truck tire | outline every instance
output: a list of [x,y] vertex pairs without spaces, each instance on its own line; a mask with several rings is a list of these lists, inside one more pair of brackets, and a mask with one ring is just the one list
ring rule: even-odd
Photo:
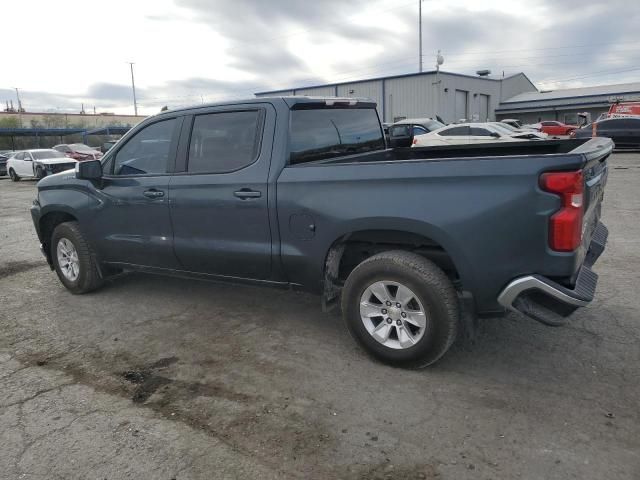
[[13,182],[17,182],[21,179],[20,178],[15,172],[12,168],[10,169],[9,170],[9,174],[10,178]]
[[342,294],[342,306],[343,318],[351,335],[369,354],[383,362],[397,367],[416,368],[426,367],[441,358],[453,343],[457,334],[460,314],[457,294],[447,275],[432,262],[415,253],[403,251],[388,251],[373,256],[360,263],[347,278]]
[[51,238],[50,251],[56,273],[62,284],[71,292],[75,294],[83,294],[99,288],[103,282],[95,255],[91,249],[89,244],[80,230],[77,221],[60,223],[54,230]]

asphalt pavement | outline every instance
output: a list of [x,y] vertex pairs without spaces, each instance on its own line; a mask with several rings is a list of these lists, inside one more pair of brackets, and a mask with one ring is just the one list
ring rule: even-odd
[[613,155],[602,217],[610,229],[609,246],[594,268],[601,277],[595,302],[577,313],[568,327],[550,328],[514,314],[481,322],[477,339],[458,343],[436,366],[418,371],[397,370],[372,361],[350,339],[337,312],[323,314],[317,297],[293,292],[135,274],[123,275],[95,293],[74,297],[62,287],[41,256],[28,210],[35,193],[35,182],[0,179],[0,479],[216,479],[227,478],[380,479],[640,479],[640,171],[640,153]]

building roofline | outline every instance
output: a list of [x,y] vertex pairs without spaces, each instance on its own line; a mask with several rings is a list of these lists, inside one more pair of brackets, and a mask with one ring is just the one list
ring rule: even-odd
[[[616,92],[604,93],[594,93],[582,95],[578,95],[562,97],[546,98],[526,100],[509,101],[508,99],[500,103],[502,104],[506,104],[510,105],[533,102],[539,102],[552,101],[574,99],[578,99],[582,98],[587,99],[593,97],[605,97],[618,95],[635,94],[640,94],[640,90],[635,90],[631,91]],[[542,92],[541,95],[545,95]]]
[[502,78],[502,80],[504,80],[516,77],[520,75],[522,75],[530,84],[535,90],[539,92],[538,88],[524,72],[517,72],[519,73],[512,74]]
[[[302,90],[325,87],[334,87],[358,83],[386,80],[427,75],[432,75],[437,72],[434,70],[423,72],[419,72],[387,76],[368,78],[350,81],[346,81],[334,83],[319,84],[308,86],[293,87],[267,91],[255,92],[255,95],[276,95],[281,92],[287,92],[297,90]],[[503,78],[494,78],[482,77],[475,75],[462,74],[452,72],[440,71],[439,74],[493,81],[501,81]]]
[[608,105],[608,102],[600,101],[601,102],[595,101],[591,102],[587,102],[580,104],[566,104],[544,105],[534,105],[523,107],[516,107],[502,106],[495,109],[495,113],[504,113],[514,111],[531,111],[535,110],[538,111],[562,109],[583,108],[603,107]]

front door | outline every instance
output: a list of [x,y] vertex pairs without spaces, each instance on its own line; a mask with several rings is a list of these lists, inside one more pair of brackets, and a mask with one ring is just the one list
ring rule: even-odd
[[21,156],[19,153],[16,157],[20,157],[16,163],[16,173],[20,176],[24,177],[33,176],[33,159],[30,152],[23,152]]
[[183,172],[173,176],[170,183],[171,215],[174,231],[175,253],[186,271],[254,279],[267,279],[271,272],[271,235],[268,204],[268,179],[275,120],[275,112],[272,106],[251,104],[244,108],[240,106],[212,108],[185,120],[178,165]]
[[170,173],[173,167],[182,117],[158,120],[141,128],[113,151],[105,162],[102,185],[93,192],[97,201],[90,219],[90,229],[102,261],[175,269],[179,266],[173,250],[173,235],[169,211],[169,185]]

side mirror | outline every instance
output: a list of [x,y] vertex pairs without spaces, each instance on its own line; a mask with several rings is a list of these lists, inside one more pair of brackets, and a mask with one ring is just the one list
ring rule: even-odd
[[413,127],[410,125],[398,125],[389,127],[389,142],[391,147],[394,148],[411,147],[413,143]]
[[91,180],[97,180],[101,179],[103,174],[101,161],[97,160],[86,160],[88,161],[77,162],[75,168],[76,178],[80,179]]
[[497,132],[491,132],[490,136],[496,138],[500,138],[501,136],[501,134]]

